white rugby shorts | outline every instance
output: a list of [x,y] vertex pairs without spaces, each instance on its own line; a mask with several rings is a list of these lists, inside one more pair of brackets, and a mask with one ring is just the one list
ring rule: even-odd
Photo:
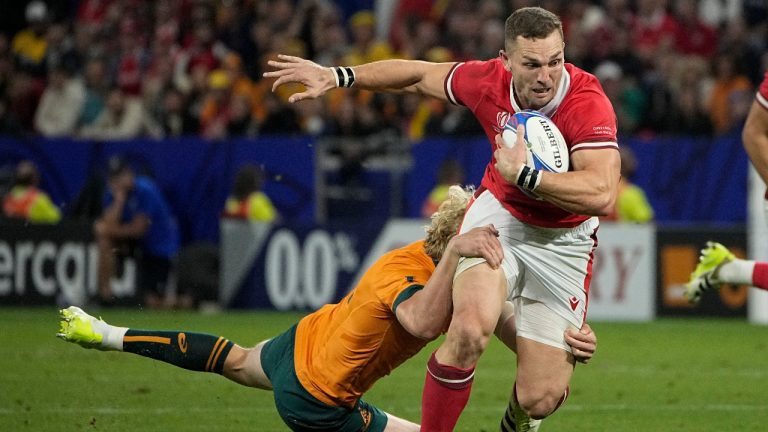
[[[565,343],[563,334],[567,328],[580,328],[586,319],[588,300],[587,291],[591,277],[593,253],[597,243],[598,218],[594,217],[573,228],[543,228],[523,223],[506,210],[490,191],[485,190],[469,205],[459,233],[467,232],[473,228],[493,224],[498,231],[504,254],[502,265],[507,281],[507,299],[515,305],[516,322],[518,335],[569,351],[570,347]],[[467,269],[486,261],[481,258],[461,258],[453,279]]]

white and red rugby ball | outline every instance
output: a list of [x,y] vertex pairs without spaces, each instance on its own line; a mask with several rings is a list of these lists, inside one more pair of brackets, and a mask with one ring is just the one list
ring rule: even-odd
[[562,173],[569,170],[569,151],[563,135],[551,119],[538,111],[526,110],[511,115],[502,132],[502,136],[505,146],[512,148],[516,141],[516,129],[521,123],[525,129],[524,138],[527,149],[527,165],[536,169],[556,173]]

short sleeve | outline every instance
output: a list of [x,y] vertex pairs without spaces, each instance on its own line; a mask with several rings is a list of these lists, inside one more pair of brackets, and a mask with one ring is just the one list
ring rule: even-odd
[[611,143],[613,147],[617,141],[617,120],[615,112],[611,103],[595,79],[581,87],[578,95],[574,96],[571,106],[567,110],[563,110],[563,117],[559,123],[565,139],[569,143],[571,152],[585,148],[589,148],[598,145],[604,148],[606,143]]
[[482,98],[483,92],[478,90],[478,84],[481,80],[485,80],[496,71],[498,67],[498,62],[484,61],[468,61],[470,62],[457,63],[446,78],[446,93],[448,100],[454,104],[463,105],[473,110],[478,104]]

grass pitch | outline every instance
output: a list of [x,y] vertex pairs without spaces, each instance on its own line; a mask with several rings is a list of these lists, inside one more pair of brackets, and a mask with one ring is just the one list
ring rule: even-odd
[[[271,392],[241,387],[215,374],[191,372],[131,354],[86,350],[56,339],[57,313],[54,308],[24,309],[0,307],[0,431],[287,431],[273,407]],[[571,384],[572,393],[565,405],[542,424],[542,432],[565,431],[763,431],[768,420],[768,328],[749,325],[742,320],[667,319],[649,323],[591,323],[599,338],[598,352],[591,364],[578,366]],[[222,335],[241,345],[252,345],[286,329],[302,315],[267,312],[231,312],[215,315],[181,312],[152,312],[140,310],[102,310],[101,314],[108,323],[138,328],[179,329]],[[463,431],[496,431],[514,377],[514,357],[495,339],[478,366],[472,396],[456,430]],[[419,419],[420,396],[427,357],[436,347],[435,342],[375,386],[365,399],[385,410],[414,421]]]

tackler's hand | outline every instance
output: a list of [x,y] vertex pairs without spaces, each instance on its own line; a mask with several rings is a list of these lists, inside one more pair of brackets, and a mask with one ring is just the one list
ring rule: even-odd
[[495,269],[499,267],[503,259],[503,250],[500,242],[498,238],[499,233],[493,225],[491,224],[485,226],[475,228],[465,233],[456,236],[451,240],[453,249],[460,257],[479,257],[484,258],[491,267]]

